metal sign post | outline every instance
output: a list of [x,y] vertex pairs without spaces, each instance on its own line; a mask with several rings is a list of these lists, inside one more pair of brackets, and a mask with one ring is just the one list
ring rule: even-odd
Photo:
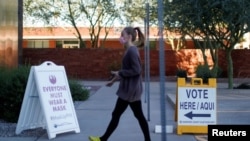
[[147,15],[146,13],[145,24],[145,32],[146,38],[145,55],[145,102],[147,102],[148,117],[148,121],[150,121],[150,63],[149,59],[150,58],[149,39],[149,4],[147,1],[146,6],[146,11]]
[[162,141],[166,141],[166,119],[165,97],[165,58],[164,46],[163,33],[163,2],[162,0],[158,0],[158,15],[159,37],[160,35],[159,42],[159,58],[160,76],[160,89],[161,111],[161,117],[162,137]]

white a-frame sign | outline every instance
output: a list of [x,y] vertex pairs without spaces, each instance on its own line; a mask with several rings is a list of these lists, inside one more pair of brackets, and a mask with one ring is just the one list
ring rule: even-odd
[[64,66],[56,66],[53,62],[47,61],[38,66],[32,66],[30,71],[28,80],[22,105],[19,117],[16,130],[16,134],[20,134],[23,130],[32,129],[40,127],[46,129],[49,139],[56,137],[56,134],[74,131],[80,134],[80,130],[74,107],[72,98],[68,83],[67,77],[65,71]]

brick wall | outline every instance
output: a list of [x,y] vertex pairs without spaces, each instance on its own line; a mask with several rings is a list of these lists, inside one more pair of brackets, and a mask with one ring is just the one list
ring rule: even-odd
[[[124,51],[124,49],[92,49],[88,48],[84,49],[69,49],[51,48],[41,49],[23,48],[23,64],[38,65],[45,61],[51,61],[58,65],[64,65],[65,69],[68,76],[77,78],[82,79],[107,79],[109,76],[110,69],[111,70],[119,68],[120,64]],[[250,60],[248,59],[250,56],[250,50],[235,50],[232,52],[232,56],[234,64],[234,77],[245,77],[249,75],[250,77],[250,71],[245,71],[239,76],[239,73],[242,69],[247,70],[250,68]],[[176,52],[172,50],[165,50],[165,72],[166,76],[175,76],[177,69],[177,60]],[[159,50],[150,50],[150,76],[159,76]],[[219,53],[219,65],[223,70],[223,76],[227,78],[227,63],[225,55],[223,49]],[[144,67],[144,50],[140,50],[143,65]]]

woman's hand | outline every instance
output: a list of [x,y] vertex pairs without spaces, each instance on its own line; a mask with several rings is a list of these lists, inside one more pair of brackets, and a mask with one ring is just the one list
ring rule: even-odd
[[114,82],[110,81],[106,83],[106,85],[107,87],[111,87],[112,86]]
[[106,84],[107,87],[111,87],[115,81],[119,79],[120,78],[119,75],[118,71],[111,71],[111,73],[113,76],[113,77],[110,81],[109,80]]
[[111,71],[111,74],[115,76],[119,77],[119,72],[117,71]]

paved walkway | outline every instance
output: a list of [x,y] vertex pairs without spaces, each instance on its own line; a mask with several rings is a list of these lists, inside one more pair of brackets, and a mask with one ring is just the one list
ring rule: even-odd
[[[117,97],[115,94],[119,83],[115,83],[112,87],[106,87],[104,81],[82,81],[83,85],[90,86],[101,86],[97,92],[91,95],[89,99],[76,105],[76,112],[80,128],[80,133],[72,133],[72,132],[60,134],[50,140],[57,141],[88,141],[88,135],[102,135],[104,132],[111,118],[111,114]],[[166,99],[165,103],[166,121],[168,127],[173,128],[173,133],[168,129],[165,140],[162,133],[156,133],[155,130],[156,125],[161,125],[161,116],[160,93],[160,82],[150,82],[150,102],[146,102],[144,97],[142,98],[143,102],[143,109],[149,124],[152,141],[202,141],[207,140],[207,136],[200,134],[188,134],[176,135],[176,122],[174,118],[175,110],[174,106],[176,101],[176,82],[166,82],[165,85]],[[250,95],[249,90],[227,89],[227,83],[223,82],[219,82],[217,88],[217,124],[250,124]],[[108,141],[144,141],[139,125],[130,108],[128,108],[122,116],[118,127]],[[39,137],[1,137],[0,141],[49,141],[47,134],[46,133]],[[148,105],[150,105],[149,111],[148,109]]]

